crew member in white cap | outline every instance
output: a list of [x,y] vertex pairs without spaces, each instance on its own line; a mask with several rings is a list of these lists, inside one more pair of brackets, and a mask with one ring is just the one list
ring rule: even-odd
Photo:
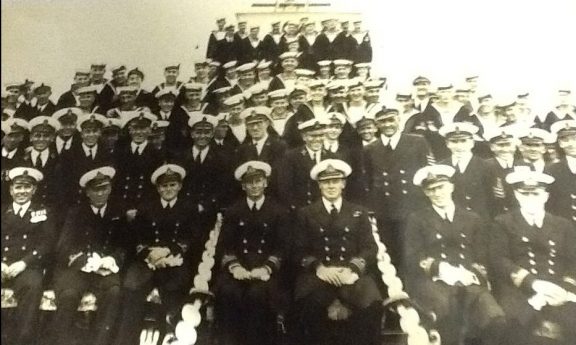
[[55,139],[55,148],[58,155],[69,153],[73,146],[77,146],[79,139],[77,129],[77,121],[79,116],[82,115],[82,110],[78,108],[64,108],[55,112],[52,116],[52,118],[58,121],[60,125],[57,131],[57,135]]
[[356,52],[350,45],[347,35],[344,31],[339,30],[339,23],[337,19],[332,18],[327,20],[327,26],[325,31],[319,34],[316,40],[316,46],[315,48],[317,60],[353,59]]
[[572,91],[568,88],[563,88],[557,91],[557,102],[555,108],[548,113],[543,123],[543,129],[550,130],[551,126],[556,122],[562,120],[569,120],[576,121],[576,106],[573,102],[573,95]]
[[105,85],[99,93],[98,101],[100,108],[103,113],[114,107],[114,103],[117,99],[117,88],[123,86],[127,85],[127,77],[126,73],[127,69],[124,65],[119,65],[111,68],[112,80],[106,83]]
[[294,211],[301,207],[312,204],[319,196],[319,190],[316,184],[311,180],[308,172],[314,165],[327,158],[323,147],[326,129],[329,122],[325,120],[312,119],[301,123],[298,127],[304,142],[302,146],[297,147],[287,151],[280,163],[280,167],[278,170],[278,194],[282,201]]
[[[178,91],[173,88],[166,87],[155,94],[158,101],[158,109],[156,113],[158,119],[169,123],[168,127],[165,129],[166,137],[165,147],[171,153],[184,149],[188,143],[189,135],[187,125],[190,114],[185,106],[176,106],[178,97]],[[192,90],[194,88],[198,88],[198,85],[183,84],[182,91],[187,102],[192,99],[199,104],[200,96],[196,89]]]
[[241,65],[236,68],[237,75],[238,81],[233,87],[230,92],[234,95],[237,94],[242,93],[246,91],[252,86],[256,83],[256,70],[255,72],[256,64],[253,62],[249,62]]
[[19,118],[12,118],[1,122],[2,134],[2,150],[1,167],[2,171],[1,175],[2,191],[2,200],[8,200],[3,198],[9,197],[6,181],[8,171],[16,166],[20,166],[23,164],[24,150],[23,144],[28,136],[28,122]]
[[86,69],[79,69],[75,71],[73,83],[70,89],[62,94],[59,98],[56,105],[57,109],[59,109],[78,106],[78,96],[76,92],[78,88],[90,85],[90,71]]
[[164,73],[165,81],[156,86],[152,91],[152,94],[155,95],[161,90],[165,88],[171,88],[175,89],[179,93],[183,83],[183,82],[177,79],[180,73],[180,63],[176,64],[171,64],[164,67]]
[[504,334],[506,316],[491,294],[488,279],[489,258],[487,254],[488,233],[486,223],[475,213],[467,210],[452,198],[455,187],[452,179],[456,169],[447,165],[433,165],[424,167],[417,171],[412,181],[415,185],[421,187],[429,202],[428,206],[412,213],[408,218],[405,230],[403,259],[405,268],[407,291],[422,306],[436,315],[436,326],[445,344],[455,344],[462,334],[464,325],[466,319],[465,337],[480,337],[484,344],[507,344]]
[[218,42],[224,39],[225,34],[226,18],[218,18],[216,21],[217,29],[212,31],[209,37],[206,54],[206,58],[211,59],[216,59],[216,53]]
[[240,63],[247,63],[257,61],[259,61],[265,57],[264,50],[265,44],[259,36],[260,31],[260,27],[254,25],[250,27],[248,36],[244,39],[240,41],[240,48],[239,59]]
[[224,38],[219,41],[216,46],[215,57],[214,55],[213,59],[223,64],[225,64],[231,61],[237,61],[239,57],[240,51],[240,38],[235,36],[235,26],[231,24],[225,27],[225,33]]
[[51,116],[56,110],[56,106],[50,99],[52,92],[52,88],[48,85],[41,83],[40,85],[35,87],[33,91],[34,92],[34,96],[36,100],[36,104],[34,108],[35,113],[34,113],[33,117],[40,116],[40,115]]
[[270,106],[271,110],[270,117],[272,122],[272,126],[274,130],[279,136],[283,137],[286,130],[286,126],[289,120],[294,114],[292,110],[291,104],[289,102],[289,97],[292,95],[285,89],[279,89],[268,93],[268,99]]
[[366,166],[366,177],[369,183],[370,192],[364,201],[371,209],[375,211],[381,236],[387,246],[393,263],[400,264],[401,233],[406,217],[413,211],[421,207],[424,203],[421,192],[410,183],[410,178],[415,174],[417,170],[429,164],[430,149],[425,139],[419,136],[401,132],[399,111],[396,109],[380,107],[373,110],[371,114],[375,121],[379,132],[378,140],[364,148],[363,154]]
[[520,140],[520,144],[517,150],[520,152],[521,158],[517,164],[517,165],[528,166],[532,170],[540,172],[543,172],[547,164],[545,158],[546,150],[546,144],[553,143],[555,138],[548,131],[538,128],[524,128],[518,130],[518,136]]
[[81,87],[77,90],[78,98],[78,108],[81,109],[84,114],[88,113],[99,112],[101,111],[100,106],[96,104],[97,96],[98,96],[97,91],[97,86],[93,85],[89,85],[87,86]]
[[263,40],[264,50],[264,59],[265,59],[274,63],[275,66],[278,61],[278,57],[281,53],[279,44],[283,34],[280,27],[281,21],[275,21],[271,23],[271,31],[265,35]]
[[128,268],[123,283],[123,294],[122,309],[116,344],[133,344],[138,342],[138,337],[143,327],[142,323],[145,313],[146,297],[153,288],[157,288],[168,317],[172,317],[181,310],[197,269],[203,248],[202,236],[205,229],[200,228],[198,209],[182,195],[183,182],[187,174],[183,167],[175,164],[164,164],[157,168],[148,178],[155,187],[157,193],[137,208],[136,216],[131,226],[129,249],[137,254]]
[[575,226],[576,224],[576,120],[562,120],[554,123],[551,128],[552,133],[556,135],[558,145],[564,154],[564,158],[559,162],[551,165],[546,168],[547,173],[554,177],[555,181],[550,187],[550,200],[548,206],[550,212],[557,215],[570,219]]
[[51,343],[66,344],[73,344],[77,336],[69,330],[73,328],[78,306],[84,293],[91,292],[96,296],[98,304],[98,316],[94,325],[94,333],[90,343],[104,345],[109,343],[114,332],[116,317],[120,309],[121,288],[120,270],[123,266],[126,253],[124,240],[127,236],[127,224],[124,205],[110,200],[115,169],[109,166],[101,166],[82,175],[78,182],[85,195],[85,199],[79,204],[68,210],[56,250],[56,269],[54,275],[54,288],[58,305],[50,329]]
[[142,83],[144,80],[144,74],[137,66],[128,72],[127,77],[127,84],[137,89],[135,103],[137,107],[147,108],[151,110],[156,108],[156,100],[154,94],[142,88]]
[[296,311],[301,319],[301,333],[307,337],[302,339],[300,343],[323,343],[328,335],[321,325],[328,320],[349,320],[351,326],[350,333],[359,344],[373,344],[379,335],[381,308],[381,297],[376,285],[368,271],[371,264],[375,262],[377,249],[371,230],[367,210],[360,206],[349,202],[343,198],[347,178],[352,171],[351,167],[342,160],[327,159],[317,164],[311,169],[309,178],[318,184],[321,198],[316,199],[314,203],[299,210],[297,220],[295,239],[295,259],[298,269],[295,289]]
[[222,269],[217,281],[216,292],[218,298],[216,304],[216,314],[221,323],[223,333],[221,339],[227,343],[235,343],[245,336],[243,344],[274,344],[276,320],[277,314],[283,314],[286,307],[287,297],[281,288],[282,274],[285,270],[287,255],[286,247],[288,243],[289,223],[287,210],[271,198],[267,190],[272,170],[270,165],[262,161],[252,160],[240,165],[234,172],[235,177],[241,184],[243,195],[226,211],[219,240],[222,256],[221,263]]
[[246,128],[244,122],[240,116],[241,112],[245,109],[245,99],[242,94],[238,94],[226,98],[223,102],[224,108],[221,110],[228,113],[228,123],[232,133],[240,143],[244,142],[247,134]]
[[573,322],[576,318],[576,240],[573,223],[566,219],[551,214],[544,210],[549,199],[548,186],[555,181],[550,175],[530,170],[525,167],[519,167],[506,177],[506,182],[512,186],[520,207],[496,218],[490,246],[491,250],[490,254],[499,300],[509,319],[514,321],[515,336],[524,344],[540,344],[544,343],[565,344],[573,343],[576,336]]
[[280,64],[282,71],[275,76],[270,83],[269,90],[272,91],[279,89],[290,89],[294,87],[297,77],[296,73],[295,71],[299,64],[298,59],[302,53],[296,52],[284,52],[279,56]]
[[438,133],[445,138],[447,148],[448,148],[452,155],[439,163],[454,167],[456,172],[453,180],[455,187],[455,191],[453,197],[455,202],[469,211],[474,212],[484,219],[489,219],[490,211],[489,205],[491,198],[491,191],[489,185],[490,174],[486,162],[482,159],[476,156],[472,151],[475,144],[475,136],[478,131],[478,127],[468,122],[456,122],[442,126]]
[[269,88],[270,83],[273,78],[272,73],[272,69],[271,67],[272,61],[262,60],[258,62],[256,67],[257,73],[258,82],[263,84],[265,87],[267,91]]
[[33,168],[17,167],[10,170],[7,175],[10,185],[10,194],[9,199],[3,199],[1,226],[2,242],[2,290],[10,288],[13,292],[18,304],[15,314],[16,327],[4,330],[8,339],[12,340],[16,344],[33,344],[36,340],[39,318],[39,306],[43,291],[43,271],[47,256],[52,253],[55,240],[56,232],[53,213],[42,205],[32,200],[38,183],[43,177],[41,172]]

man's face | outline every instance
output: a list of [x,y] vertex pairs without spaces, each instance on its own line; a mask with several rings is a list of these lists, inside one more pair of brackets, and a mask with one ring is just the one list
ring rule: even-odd
[[284,58],[286,59],[282,60],[281,65],[284,71],[288,71],[293,72],[296,68],[298,66],[298,62],[297,59],[293,58]]
[[159,100],[159,104],[158,102],[160,109],[164,112],[168,112],[172,110],[174,106],[175,102],[175,99],[172,97],[161,97]]
[[82,129],[81,134],[82,142],[86,145],[90,147],[91,147],[97,144],[102,134],[101,128],[97,127],[87,127]]
[[323,66],[319,68],[319,74],[322,78],[327,79],[331,76],[331,67],[329,66]]
[[168,83],[171,84],[175,83],[177,78],[179,75],[179,69],[171,68],[170,69],[166,69],[164,73],[165,78]]
[[240,103],[230,107],[228,113],[232,116],[237,116],[244,110],[244,106],[243,103]]
[[135,144],[140,144],[146,141],[147,140],[151,130],[150,127],[146,126],[139,126],[141,125],[135,126],[134,125],[130,127],[129,132],[130,136],[132,140]]
[[535,143],[531,142],[529,143],[521,143],[519,146],[519,150],[522,156],[526,160],[533,161],[537,161],[542,160],[544,155],[546,151],[546,145],[542,142]]
[[126,71],[122,70],[117,72],[116,72],[113,77],[114,81],[119,85],[124,85],[126,82]]
[[238,80],[243,86],[247,86],[248,87],[254,85],[256,76],[256,73],[253,71],[255,70],[252,70],[248,71],[241,73]]
[[486,98],[482,98],[482,99],[479,103],[481,111],[486,113],[490,113],[494,111],[495,107],[494,101],[492,97],[484,97]]
[[91,108],[95,101],[96,97],[94,93],[90,92],[85,92],[87,93],[82,93],[79,95],[79,99],[80,107],[85,108]]
[[373,140],[378,130],[375,124],[371,122],[368,123],[363,125],[359,128],[358,127],[358,132],[363,141],[367,141],[368,142]]
[[325,129],[317,129],[319,130],[314,130],[303,133],[303,139],[307,147],[311,150],[317,152],[315,151],[320,151],[322,148],[325,136]]
[[209,72],[209,68],[208,65],[204,64],[199,64],[195,65],[195,72],[198,78],[203,78],[207,76]]
[[333,91],[330,91],[329,95],[333,103],[342,103],[346,102],[347,98],[347,94],[345,90],[346,89],[340,88]]
[[225,77],[228,79],[233,80],[237,78],[237,75],[236,68],[232,67],[225,70]]
[[341,197],[346,186],[346,180],[342,178],[333,178],[335,179],[330,179],[318,181],[320,191],[322,196],[329,201],[335,201]]
[[36,191],[36,186],[29,182],[15,182],[10,185],[10,194],[14,202],[20,205],[23,205],[31,200]]
[[559,92],[558,95],[558,105],[561,106],[565,106],[570,105],[570,93],[564,92]]
[[267,97],[266,93],[261,93],[252,96],[252,101],[254,104],[254,106],[266,106],[268,99],[268,95]]
[[358,68],[356,72],[358,77],[362,78],[366,78],[368,77],[369,69],[367,68]]
[[191,132],[191,137],[195,146],[202,149],[208,146],[214,135],[214,128],[206,126],[194,126]]
[[521,209],[531,214],[534,214],[538,212],[542,212],[545,208],[545,205],[549,198],[549,194],[544,188],[540,187],[539,188],[527,189],[518,189],[514,190],[514,194],[516,198]]
[[229,128],[228,124],[225,122],[220,122],[216,127],[215,129],[214,136],[215,139],[224,139],[226,136],[228,132]]
[[76,132],[76,121],[71,122],[69,121],[64,121],[66,122],[60,124],[60,128],[58,132],[58,136],[62,138],[67,138],[65,139],[72,137]]
[[7,96],[6,101],[11,104],[13,104],[17,102],[21,94],[20,90],[16,88],[12,88],[8,90],[7,91]]
[[452,194],[454,189],[454,185],[450,182],[446,181],[441,182],[433,183],[428,186],[424,189],[424,193],[429,199],[433,205],[440,208],[444,208],[452,203]]
[[415,93],[417,96],[422,98],[428,96],[430,87],[430,83],[426,82],[419,82],[414,85],[415,91]]
[[254,38],[252,39],[257,39],[259,34],[259,28],[252,28],[250,31],[250,37]]
[[514,157],[517,147],[516,141],[512,139],[510,140],[500,140],[490,144],[490,147],[495,156],[502,159],[508,160]]
[[361,27],[362,23],[360,22],[355,22],[354,24],[353,22],[354,30],[355,32],[359,32],[361,31]]
[[242,22],[238,23],[238,29],[240,32],[244,32],[246,30],[247,24],[246,22]]
[[37,104],[42,105],[47,104],[52,93],[50,92],[52,91],[45,91],[47,92],[37,93],[36,96],[37,100]]
[[99,81],[103,79],[105,72],[105,67],[101,66],[91,66],[90,72],[92,81]]
[[267,178],[263,176],[257,176],[253,177],[249,177],[242,180],[242,188],[245,192],[248,198],[253,200],[257,200],[261,198],[264,194],[268,184]]
[[297,77],[297,83],[304,85],[308,85],[308,83],[311,79],[311,77],[307,75],[300,75],[298,76]]
[[478,79],[477,78],[474,78],[466,80],[467,87],[472,91],[474,92],[477,88],[478,83]]
[[400,122],[399,117],[398,115],[392,115],[394,116],[384,117],[380,117],[376,119],[376,125],[381,134],[386,135],[384,136],[390,137],[394,135],[398,130]]
[[305,28],[305,34],[312,34],[315,30],[315,26],[311,24],[310,25],[306,25]]
[[564,150],[566,156],[572,157],[576,158],[576,135],[566,135],[568,136],[563,136],[558,138],[558,144],[562,150]]
[[119,139],[119,131],[113,130],[108,130],[102,133],[103,144],[108,148],[114,148],[116,144]]
[[165,133],[162,131],[158,132],[160,133],[153,133],[153,134],[149,136],[149,141],[152,146],[159,150],[162,149],[163,145],[165,141]]
[[217,26],[220,32],[221,31],[223,30],[226,23],[226,21],[224,20],[218,20],[217,22]]
[[455,95],[454,99],[459,102],[463,104],[466,104],[469,100],[469,96],[468,92],[457,92]]
[[112,190],[111,184],[104,184],[106,185],[99,186],[87,187],[85,192],[89,200],[91,205],[97,208],[103,207],[107,202]]
[[350,71],[349,67],[341,65],[339,65],[335,67],[334,72],[335,76],[339,79],[346,79],[349,77],[349,73]]
[[335,31],[337,28],[337,22],[334,20],[329,20],[326,24],[327,29],[330,31]]
[[287,24],[286,31],[289,36],[292,36],[296,34],[298,29],[296,25],[292,24],[288,25]]
[[130,105],[134,103],[136,99],[136,95],[134,93],[128,92],[123,92],[119,97],[120,101],[122,105]]
[[287,109],[288,105],[289,105],[287,100],[284,98],[280,98],[282,99],[276,99],[270,103],[271,107],[275,112],[280,113],[284,113]]
[[25,137],[23,132],[19,131],[20,132],[15,132],[5,135],[2,139],[2,145],[7,151],[11,151],[15,149],[21,144]]
[[365,90],[365,95],[364,97],[367,102],[372,103],[378,103],[378,102],[380,98],[380,89],[376,88],[370,88]]
[[189,101],[193,103],[197,103],[201,101],[202,96],[201,91],[197,90],[188,90],[188,88],[185,92],[185,98]]
[[294,96],[292,96],[290,97],[290,101],[289,101],[292,108],[296,110],[302,104],[306,102],[307,95],[305,94],[298,94]]
[[218,66],[213,65],[209,65],[208,69],[208,73],[209,77],[213,77],[216,76],[218,70]]
[[396,98],[396,101],[401,109],[403,113],[409,112],[409,111],[413,109],[414,103],[414,101],[410,98],[406,98],[400,97],[402,98]]
[[452,89],[441,89],[443,90],[438,90],[437,94],[438,96],[438,101],[441,103],[448,104],[452,101],[454,97],[454,93]]
[[272,26],[272,30],[274,33],[278,33],[280,30],[280,23],[274,23]]
[[300,47],[299,42],[297,41],[293,41],[288,44],[288,51],[291,52],[298,52]]
[[328,139],[333,141],[338,139],[340,135],[342,132],[342,125],[339,121],[335,120],[337,121],[332,121],[332,123],[327,127],[326,132],[326,136]]
[[177,197],[179,193],[182,188],[182,184],[180,181],[176,181],[172,180],[173,181],[165,181],[158,183],[156,187],[159,194],[162,199],[169,202],[173,200]]
[[259,80],[268,80],[270,77],[271,70],[268,68],[258,69],[258,76]]
[[261,139],[266,135],[268,126],[269,126],[269,120],[259,119],[257,120],[246,123],[246,128],[248,132],[248,133],[252,138],[252,139],[257,141]]
[[317,86],[319,87],[314,87],[310,89],[310,99],[314,102],[323,102],[325,97],[326,97],[327,93],[326,87],[322,86]]
[[142,81],[142,79],[139,74],[133,73],[128,76],[128,81],[127,81],[129,86],[134,86],[132,87],[140,88]]
[[364,95],[364,88],[361,86],[350,88],[348,94],[351,101],[358,101],[363,99]]
[[459,137],[455,138],[453,137],[446,140],[447,148],[451,151],[453,155],[458,155],[465,154],[471,152],[474,146],[474,140],[471,138],[461,138]]
[[82,86],[87,86],[89,83],[90,82],[89,75],[81,74],[76,74],[74,78],[74,83],[81,87]]

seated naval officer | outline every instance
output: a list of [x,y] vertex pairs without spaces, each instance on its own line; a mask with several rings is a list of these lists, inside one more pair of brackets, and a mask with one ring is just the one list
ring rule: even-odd
[[516,322],[515,326],[520,326],[518,334],[521,344],[574,344],[576,337],[574,322],[576,318],[576,232],[569,220],[553,215],[544,210],[549,197],[548,187],[555,179],[549,175],[533,171],[525,167],[518,167],[506,177],[506,182],[511,184],[520,207],[496,218],[492,235],[490,256],[494,267],[496,288],[498,299],[510,319]]
[[555,181],[550,187],[550,200],[547,206],[552,214],[558,215],[566,218],[572,221],[573,225],[576,226],[576,120],[565,120],[556,122],[552,125],[551,130],[557,137],[557,141],[558,145],[564,153],[564,157],[560,162],[550,165],[545,171],[553,177]]
[[1,175],[1,196],[2,200],[8,200],[10,196],[9,193],[9,182],[7,176],[9,170],[18,166],[23,165],[23,159],[25,151],[25,142],[27,141],[28,133],[28,121],[18,118],[11,118],[1,122],[2,134],[2,140]]
[[226,343],[248,344],[274,344],[274,338],[276,314],[281,312],[282,307],[280,298],[281,294],[279,284],[281,269],[286,253],[288,229],[287,210],[272,199],[266,192],[272,169],[269,164],[261,161],[248,161],[238,167],[235,172],[235,177],[241,184],[246,196],[236,201],[226,212],[220,237],[219,250],[222,254],[222,271],[218,279],[216,290],[217,314],[222,326]]
[[42,205],[32,200],[33,196],[37,189],[37,184],[42,180],[43,176],[41,172],[32,168],[15,167],[6,174],[10,185],[10,202],[6,202],[2,207],[1,231],[2,235],[2,288],[11,288],[18,303],[15,318],[17,327],[5,330],[10,344],[23,345],[35,344],[35,339],[39,313],[38,307],[41,301],[43,284],[43,264],[46,256],[52,252],[55,233],[53,214]]
[[545,158],[546,150],[546,143],[551,143],[555,140],[548,131],[538,128],[525,128],[519,130],[518,136],[521,142],[517,149],[520,153],[521,159],[516,162],[516,165],[527,166],[533,171],[544,172],[547,164]]
[[295,234],[294,262],[298,271],[294,293],[297,306],[299,325],[303,343],[312,343],[319,340],[324,342],[329,334],[324,331],[329,320],[335,321],[349,319],[354,328],[351,332],[352,336],[347,341],[357,344],[374,344],[380,331],[381,297],[375,282],[367,272],[370,266],[375,262],[377,249],[366,210],[362,207],[343,199],[343,192],[346,186],[346,179],[351,173],[351,167],[341,160],[327,159],[316,164],[310,171],[310,178],[318,183],[321,193],[321,199],[299,210],[296,224],[294,228]]
[[165,164],[155,170],[150,178],[157,191],[157,197],[142,202],[130,227],[133,240],[129,250],[134,254],[126,273],[123,285],[123,307],[117,339],[117,344],[135,344],[142,328],[142,321],[145,313],[146,297],[154,287],[158,288],[163,307],[168,315],[174,315],[182,306],[191,286],[204,244],[198,242],[198,209],[180,194],[186,173],[183,167],[173,164]]
[[405,230],[403,261],[406,267],[406,281],[409,293],[423,306],[434,313],[437,318],[436,326],[440,333],[443,344],[457,344],[465,324],[465,337],[481,338],[484,344],[504,344],[503,333],[505,322],[504,313],[491,294],[487,278],[487,250],[488,236],[486,223],[475,213],[456,203],[452,196],[455,188],[452,178],[456,170],[449,165],[433,165],[419,169],[414,176],[413,183],[422,188],[425,195],[431,201],[429,205],[411,214],[408,218]]
[[70,209],[65,218],[56,250],[56,267],[54,275],[54,288],[56,296],[57,308],[50,329],[50,344],[75,344],[74,333],[70,331],[74,324],[78,306],[84,293],[91,292],[96,296],[98,305],[94,336],[87,344],[107,345],[111,339],[120,303],[120,270],[123,266],[124,254],[122,239],[126,224],[124,207],[110,199],[115,171],[113,167],[105,166],[89,171],[82,175],[79,182],[87,197],[79,204]]

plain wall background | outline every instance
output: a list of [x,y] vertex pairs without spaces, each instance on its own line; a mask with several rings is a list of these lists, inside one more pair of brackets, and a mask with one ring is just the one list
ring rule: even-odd
[[[434,80],[447,79],[458,83],[466,75],[481,74],[481,88],[488,88],[495,93],[515,94],[530,91],[535,108],[544,111],[554,100],[555,90],[562,85],[569,85],[576,93],[576,52],[575,45],[576,1],[572,0],[434,0],[353,0],[319,0],[332,3],[329,11],[362,13],[365,28],[370,30],[374,50],[373,75],[388,77],[391,90],[407,87],[416,74],[424,73]],[[75,69],[89,67],[91,62],[107,62],[108,68],[123,63],[130,68],[137,66],[146,73],[145,88],[151,88],[162,80],[163,65],[181,61],[181,79],[187,80],[193,70],[193,62],[203,57],[209,33],[215,26],[215,18],[225,16],[235,22],[235,13],[254,11],[249,0],[2,0],[2,82],[22,81],[27,77],[37,82],[45,81],[54,87],[54,98],[69,88]],[[268,27],[261,27],[262,36],[268,31]]]

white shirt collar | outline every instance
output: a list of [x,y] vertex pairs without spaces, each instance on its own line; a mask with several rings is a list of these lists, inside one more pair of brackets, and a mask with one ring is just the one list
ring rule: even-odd
[[98,144],[93,145],[95,146],[90,147],[88,146],[84,143],[82,143],[82,147],[84,152],[86,156],[91,156],[90,150],[92,149],[93,151],[94,156],[96,155],[98,147]]
[[305,146],[306,149],[310,158],[313,160],[315,159],[316,154],[318,154],[318,160],[321,160],[321,151],[323,150],[313,151],[307,146]]
[[199,152],[201,155],[201,162],[203,162],[204,161],[206,157],[210,147],[208,146],[207,146],[203,149],[200,152],[200,149],[195,146],[193,146],[192,150],[194,159],[198,154]]
[[165,112],[161,110],[160,111],[160,115],[162,116],[160,116],[162,120],[167,120],[169,119],[171,115],[171,111],[167,112]]
[[341,197],[335,201],[333,202],[328,201],[328,200],[323,197],[322,196],[322,201],[326,210],[330,214],[332,209],[332,205],[334,205],[336,208],[338,212],[340,212],[342,207],[343,200]]
[[[31,204],[31,201],[28,201],[28,202],[22,205],[18,204],[15,202],[13,202],[13,209],[15,214],[22,217],[27,211],[29,208]],[[21,211],[18,213],[16,212]]]
[[259,200],[255,201],[254,201],[249,198],[247,198],[247,202],[249,209],[251,209],[252,210],[254,205],[255,205],[257,210],[260,210],[265,200],[265,196],[263,195]]
[[440,208],[434,205],[432,205],[433,209],[439,214],[441,218],[445,219],[445,215],[451,223],[452,221],[453,223],[455,212],[455,204],[451,203],[444,208]]
[[41,112],[45,109],[48,104],[48,103],[43,104],[45,105],[37,105],[38,108],[37,109]]
[[520,208],[520,211],[523,217],[530,226],[534,226],[535,224],[538,228],[542,227],[545,215],[545,210],[543,209],[535,214],[531,214],[525,211],[524,209]]
[[576,157],[574,157],[566,156],[566,159],[569,170],[573,173],[571,174],[576,174]]
[[62,139],[60,136],[56,136],[56,146],[58,150],[59,154],[63,149],[67,150],[70,149],[73,140],[73,136],[72,136],[66,140]]
[[514,167],[513,166],[513,158],[512,161],[508,161],[504,160],[499,157],[495,156],[496,161],[498,162],[501,167],[505,169]]
[[386,135],[381,135],[381,140],[384,146],[386,146],[389,142],[392,149],[395,149],[400,139],[401,135],[401,134],[400,130],[397,130],[395,134],[390,137],[384,136]]
[[169,205],[170,209],[171,207],[172,209],[177,201],[177,197],[170,201],[167,201],[161,198],[161,203],[163,207],[164,208],[165,208]]
[[324,144],[324,148],[328,151],[333,152],[331,153],[335,153],[338,151],[339,147],[339,143],[340,142],[336,141],[332,143],[326,142]]
[[90,205],[90,206],[92,210],[95,215],[100,215],[98,216],[103,217],[105,213],[107,206],[107,204],[105,204],[105,205],[99,208],[95,207],[96,206]]
[[35,164],[38,156],[39,155],[42,162],[42,166],[45,166],[49,157],[49,150],[48,148],[40,152],[35,149],[33,149],[31,150],[31,154],[32,164]]
[[268,134],[265,134],[265,136],[259,140],[258,141],[254,141],[253,139],[253,143],[256,147],[259,154],[261,152],[264,145],[264,144],[268,138]]
[[473,155],[472,153],[467,153],[461,156],[462,157],[457,158],[454,156],[452,156],[452,164],[455,168],[458,163],[458,167],[461,173],[465,172],[467,167],[472,159]]
[[140,144],[137,144],[133,142],[131,142],[131,145],[132,153],[135,153],[137,148],[139,148],[139,151],[141,155],[147,145],[147,140]]
[[7,159],[12,159],[16,153],[17,152],[17,148],[13,149],[12,151],[8,151],[5,147],[2,147],[2,157],[9,158]]

